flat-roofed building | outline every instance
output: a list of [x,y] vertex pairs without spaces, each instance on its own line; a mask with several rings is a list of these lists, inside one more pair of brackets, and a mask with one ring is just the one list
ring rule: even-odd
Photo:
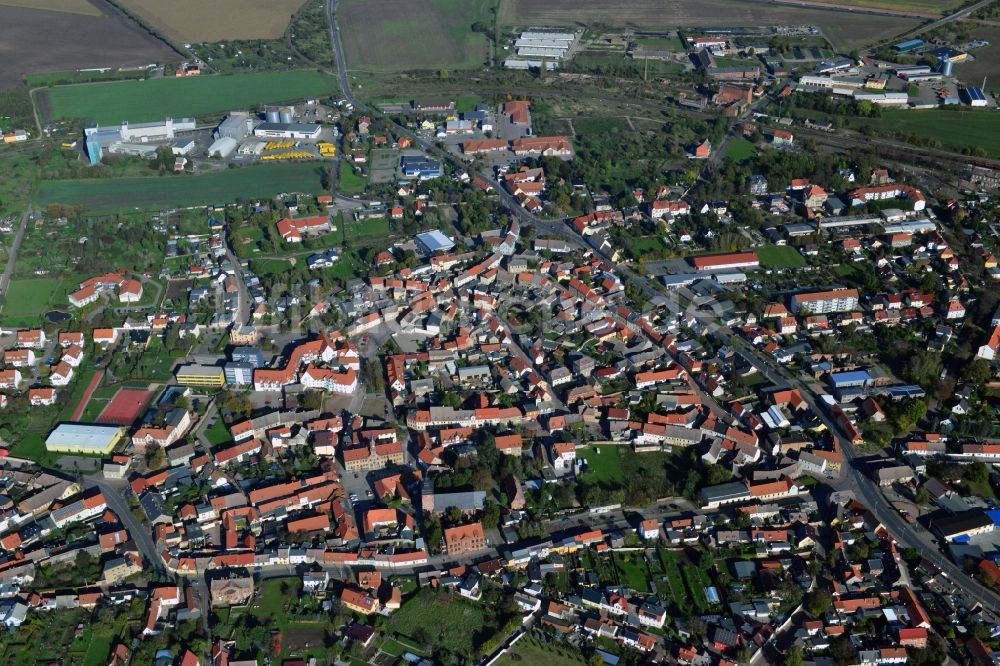
[[195,387],[220,388],[225,384],[225,377],[224,368],[216,366],[207,366],[190,364],[181,366],[177,369],[175,376],[178,383],[182,385]]
[[121,427],[81,424],[64,423],[58,425],[47,438],[45,442],[46,449],[51,452],[72,453],[91,455],[106,455],[112,452],[124,435],[125,429]]

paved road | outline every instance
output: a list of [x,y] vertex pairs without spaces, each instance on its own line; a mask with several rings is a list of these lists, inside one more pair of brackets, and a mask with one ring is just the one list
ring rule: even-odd
[[234,323],[237,325],[243,325],[247,323],[250,317],[250,297],[243,275],[239,260],[236,256],[232,248],[231,235],[227,232],[224,237],[226,245],[226,254],[234,269],[234,277],[237,281],[238,293],[238,305]]
[[108,481],[95,477],[88,477],[83,481],[86,488],[98,487],[103,494],[108,506],[122,522],[128,531],[143,557],[154,570],[159,573],[166,573],[166,568],[161,557],[156,548],[148,528],[135,517],[121,493],[127,487],[124,483],[111,485]]
[[3,273],[0,277],[0,295],[6,296],[15,265],[18,252],[26,232],[27,224],[33,212],[30,206],[22,217]]

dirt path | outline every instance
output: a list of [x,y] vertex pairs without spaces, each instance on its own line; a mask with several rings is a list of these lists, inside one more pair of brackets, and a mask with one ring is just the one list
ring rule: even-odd
[[104,374],[104,370],[101,369],[96,372],[73,413],[70,420],[78,423],[89,401],[99,384]]

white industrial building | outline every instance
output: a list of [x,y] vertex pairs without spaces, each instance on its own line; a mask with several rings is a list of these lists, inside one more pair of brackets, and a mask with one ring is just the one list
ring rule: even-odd
[[577,37],[576,33],[552,32],[541,30],[528,30],[521,33],[513,45],[518,57],[505,60],[504,66],[511,69],[554,68],[565,56],[574,43]]
[[303,139],[314,140],[318,139],[322,128],[319,124],[303,123],[284,123],[264,122],[257,126],[253,132],[255,136],[264,138],[287,139]]

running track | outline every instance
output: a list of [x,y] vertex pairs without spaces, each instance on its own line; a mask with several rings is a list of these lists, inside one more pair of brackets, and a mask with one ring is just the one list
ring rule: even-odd
[[101,380],[105,371],[101,369],[96,372],[71,417],[71,421],[75,422],[79,421],[86,406]]

